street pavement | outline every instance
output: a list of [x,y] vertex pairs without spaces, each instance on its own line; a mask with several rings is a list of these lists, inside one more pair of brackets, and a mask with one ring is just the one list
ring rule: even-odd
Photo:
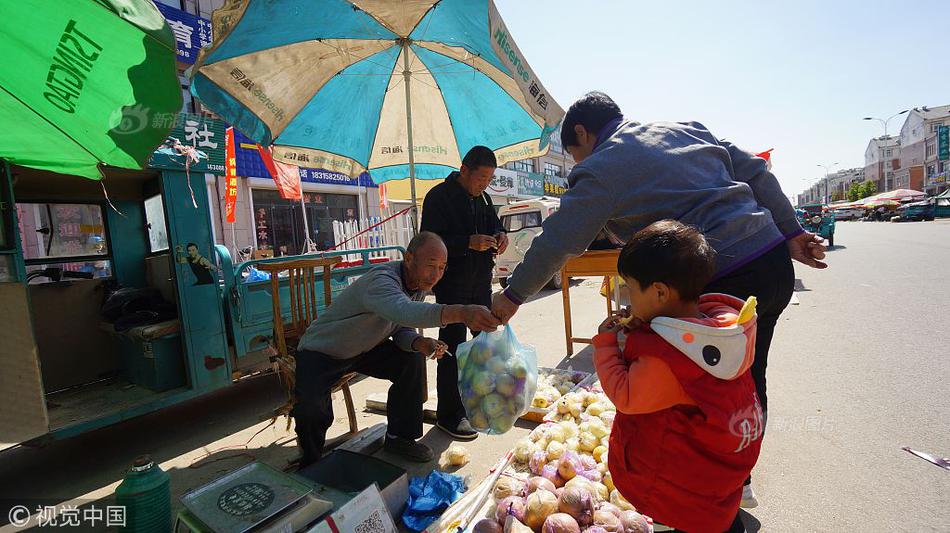
[[[766,438],[753,481],[762,505],[744,516],[748,531],[950,531],[950,473],[900,450],[902,444],[938,455],[950,455],[950,398],[946,384],[948,339],[945,325],[950,307],[950,288],[945,273],[950,262],[950,220],[924,223],[839,223],[835,249],[829,253],[830,268],[821,272],[797,264],[799,305],[789,306],[778,326],[769,363],[770,410]],[[275,379],[268,377],[243,382],[214,395],[41,448],[19,448],[0,454],[0,500],[47,503],[106,504],[134,457],[147,452],[172,476],[173,502],[185,492],[255,459],[283,468],[296,454],[292,431],[288,432],[283,419],[269,426],[269,413],[285,399]],[[511,323],[520,340],[537,347],[541,365],[591,370],[590,349],[577,344],[575,357],[566,357],[560,292],[548,291],[525,305]],[[457,472],[476,481],[533,425],[521,423],[505,436],[484,436],[466,445],[473,460]],[[572,289],[575,335],[591,336],[605,313],[604,299],[598,295],[599,279],[576,280]],[[368,394],[387,390],[383,382],[367,378],[353,388],[359,408]],[[423,439],[441,453],[452,441],[427,423]],[[381,451],[377,456],[406,466],[414,476],[424,474],[435,465],[408,465]],[[335,398],[336,421],[330,435],[344,431],[346,424],[341,398]],[[380,414],[359,413],[361,428],[385,420]],[[434,388],[435,365],[429,363],[429,383]]]

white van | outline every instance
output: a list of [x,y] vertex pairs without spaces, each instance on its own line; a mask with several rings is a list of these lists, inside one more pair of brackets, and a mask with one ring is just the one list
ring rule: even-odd
[[[536,199],[527,200],[508,205],[504,205],[499,208],[498,214],[504,228],[508,232],[509,242],[507,250],[496,258],[495,275],[502,287],[507,287],[507,278],[521,262],[535,237],[542,232],[542,224],[548,217],[559,209],[560,200],[556,198],[541,197]],[[558,272],[549,283],[549,287],[556,289],[561,289],[561,276]]]

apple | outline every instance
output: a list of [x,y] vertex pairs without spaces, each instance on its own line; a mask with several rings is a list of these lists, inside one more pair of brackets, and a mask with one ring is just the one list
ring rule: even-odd
[[472,391],[479,396],[483,396],[492,393],[494,389],[494,383],[493,376],[486,372],[476,372],[472,379],[471,386]]
[[492,356],[492,350],[490,345],[485,342],[475,342],[470,349],[469,356],[476,365],[483,367],[489,360]]
[[482,410],[488,418],[492,419],[498,416],[503,412],[507,405],[506,400],[500,395],[496,393],[491,393],[484,397],[481,404]]
[[508,374],[501,374],[497,376],[495,381],[496,391],[503,396],[510,397],[515,393],[516,389],[517,383],[514,377]]
[[497,356],[493,357],[487,362],[486,367],[491,374],[499,375],[507,373],[507,362],[504,358]]

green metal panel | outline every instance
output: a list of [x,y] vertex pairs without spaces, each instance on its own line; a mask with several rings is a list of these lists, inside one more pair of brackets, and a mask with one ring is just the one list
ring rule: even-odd
[[169,243],[174,260],[179,312],[184,349],[191,387],[201,392],[229,385],[232,381],[230,359],[222,303],[222,288],[218,281],[219,269],[214,263],[213,240],[207,194],[202,173],[192,173],[191,186],[196,194],[192,195],[185,172],[163,171],[162,176],[163,197],[169,233]]
[[113,269],[116,280],[124,287],[142,287],[146,285],[144,265],[144,260],[147,253],[146,231],[144,221],[143,204],[137,201],[113,201],[114,204],[121,214],[112,209],[105,209],[109,231],[109,244],[113,259]]

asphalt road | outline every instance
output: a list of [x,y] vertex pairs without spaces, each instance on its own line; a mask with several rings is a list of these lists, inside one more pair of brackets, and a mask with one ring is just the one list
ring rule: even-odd
[[[949,222],[906,223],[839,223],[836,249],[829,254],[830,269],[819,271],[797,266],[799,305],[789,306],[778,326],[769,365],[770,412],[763,452],[753,480],[762,505],[743,517],[750,532],[950,531],[950,473],[900,450],[901,445],[950,457],[950,400],[947,323],[950,312],[950,226]],[[106,504],[134,456],[149,452],[172,476],[173,503],[184,492],[256,459],[281,468],[296,455],[295,443],[283,420],[268,428],[269,413],[283,402],[282,390],[271,377],[248,381],[198,400],[41,448],[20,448],[0,454],[0,502]],[[521,342],[536,346],[541,365],[591,370],[590,348],[566,358],[560,293],[548,291],[525,305],[511,323]],[[504,436],[483,436],[467,445],[473,461],[457,472],[477,480],[532,426],[521,424]],[[606,312],[597,279],[579,280],[571,291],[576,336],[590,336]],[[367,394],[386,390],[387,383],[367,378],[353,387],[357,405],[361,407]],[[441,453],[451,441],[427,423],[423,440]],[[345,427],[345,415],[338,397],[333,435]],[[376,413],[360,413],[361,428],[385,420]],[[416,476],[436,466],[403,464]],[[435,364],[429,364],[429,384],[435,386]],[[380,457],[398,463],[399,459],[380,451]],[[14,528],[0,525],[0,533]]]
[[778,326],[768,369],[770,411],[763,451],[753,479],[762,505],[745,518],[751,532],[760,522],[762,531],[950,531],[950,473],[901,450],[901,445],[950,457],[950,388],[948,382],[950,343],[947,324],[950,312],[950,222],[919,223],[838,223],[835,249],[828,254],[829,269],[818,271],[796,264],[800,305],[789,307]]

